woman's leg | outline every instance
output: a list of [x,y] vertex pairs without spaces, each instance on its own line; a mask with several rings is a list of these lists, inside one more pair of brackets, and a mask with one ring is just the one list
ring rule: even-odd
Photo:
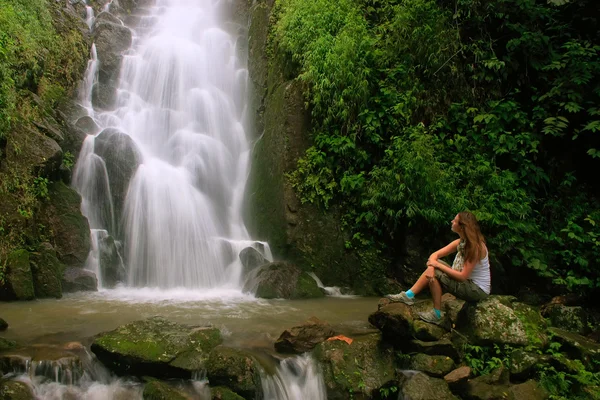
[[[423,289],[429,285],[429,278],[426,276],[427,270],[422,273],[422,274],[418,279],[413,285],[410,290],[415,294],[416,294],[420,293]],[[427,269],[432,268],[434,267],[427,267]],[[433,281],[436,278],[432,278]],[[441,292],[441,287],[440,290]]]
[[432,295],[433,303],[434,308],[438,310],[442,310],[441,309],[442,287],[438,279],[434,278],[429,281],[429,287]]

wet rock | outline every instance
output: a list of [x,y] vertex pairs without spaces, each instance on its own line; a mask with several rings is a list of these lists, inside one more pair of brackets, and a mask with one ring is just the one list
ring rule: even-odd
[[58,143],[53,139],[40,133],[37,129],[25,128],[25,132],[21,132],[19,136],[24,136],[28,140],[20,140],[19,145],[21,149],[21,154],[25,154],[27,158],[26,162],[32,168],[31,171],[34,176],[53,178],[58,176],[58,170],[62,162],[63,152]]
[[237,394],[245,398],[262,398],[262,389],[260,377],[260,367],[252,355],[242,350],[221,346],[217,346],[210,354],[206,364],[207,377],[212,385],[220,386],[224,386],[231,389]]
[[33,123],[41,132],[55,141],[60,144],[64,139],[64,137],[56,121],[42,120],[44,121],[33,121]]
[[6,267],[6,285],[10,294],[8,299],[21,300],[32,300],[35,296],[33,282],[33,278],[30,265],[30,256],[28,251],[22,249],[11,252],[8,256]]
[[445,381],[441,379],[432,378],[420,372],[418,373],[404,373],[399,380],[399,394],[398,398],[416,400],[458,400],[458,398],[453,395]]
[[108,288],[112,288],[119,282],[125,279],[126,272],[122,263],[117,244],[112,236],[107,236],[99,239],[100,269],[103,287]]
[[545,327],[542,316],[527,305],[519,303],[513,303],[513,298],[506,296],[491,296],[487,299],[475,304],[468,303],[459,314],[456,325],[457,329],[467,336],[475,345],[485,345],[490,344],[523,346],[530,344],[542,346],[544,335],[543,331]]
[[301,298],[318,298],[324,296],[314,279],[294,265],[284,262],[272,262],[254,270],[248,278],[243,290],[246,292],[253,292],[256,297],[269,299],[274,298],[294,299]]
[[451,322],[453,324],[455,324],[457,320],[459,312],[461,311],[464,306],[466,302],[463,300],[457,298],[449,293],[445,293],[442,297],[442,307],[443,307],[447,317]]
[[75,267],[67,267],[64,272],[61,282],[63,292],[92,291],[97,291],[98,284],[96,275],[90,271]]
[[54,249],[49,243],[45,242],[38,247],[36,252],[31,253],[30,259],[35,295],[38,298],[62,298],[62,289],[61,280],[64,273],[65,266],[58,259]]
[[482,400],[505,399],[509,389],[508,372],[504,367],[500,367],[488,374],[469,380],[466,385],[465,392],[460,394],[468,398],[473,399]]
[[563,330],[559,328],[550,328],[550,330],[554,336],[554,340],[562,344],[561,351],[565,352],[572,358],[581,360],[585,366],[594,370],[600,370],[600,344],[591,341],[581,335]]
[[45,202],[42,209],[41,223],[46,226],[48,230],[53,232],[53,239],[58,260],[69,267],[81,267],[85,264],[90,248],[90,229],[88,221],[81,213],[80,207],[81,203],[81,197],[75,190],[69,187],[62,182],[54,182],[48,185],[49,201]]
[[210,351],[223,341],[219,329],[208,327],[193,327],[174,323],[160,317],[153,317],[142,321],[136,321],[118,328],[113,331],[100,334],[90,347],[101,362],[110,369],[121,375],[128,375],[151,376],[159,378],[180,378],[189,379],[194,371],[203,370]]
[[381,342],[381,333],[375,333],[356,337],[350,345],[344,341],[336,340],[322,342],[315,347],[313,354],[323,369],[323,377],[327,390],[327,399],[348,399],[348,393],[353,393],[355,399],[370,398],[381,387],[395,377],[395,371],[393,349]]
[[424,354],[417,354],[412,356],[411,356],[408,368],[414,370],[423,372],[430,376],[437,377],[442,377],[451,372],[454,367],[454,362],[452,358],[445,356],[432,356]]
[[167,384],[167,383],[156,380],[151,380],[144,386],[143,395],[143,400],[185,400],[189,398],[175,388]]
[[549,395],[547,391],[539,385],[539,383],[533,380],[529,380],[521,384],[513,385],[508,390],[515,400],[523,399],[532,400],[545,400],[549,398]]
[[275,348],[278,352],[287,353],[303,353],[312,350],[318,344],[335,335],[335,332],[329,324],[314,317],[301,324],[283,332],[274,344]]
[[5,320],[4,321],[1,317],[0,320],[0,331],[4,331],[8,328],[8,324]]
[[7,380],[2,380],[0,377],[0,398],[4,400],[32,400],[36,399],[36,398],[31,387],[24,383],[19,381]]
[[[112,128],[104,129],[95,139],[94,144],[94,153],[104,160],[109,180],[115,216],[115,221],[120,221],[129,183],[132,177],[135,173],[142,159],[141,153],[129,135]],[[112,227],[110,231],[118,239],[122,239],[122,236],[118,229],[120,224],[116,227]],[[110,221],[105,221],[106,226],[111,226]]]
[[259,267],[270,262],[265,259],[262,253],[253,247],[246,247],[240,252],[239,257],[244,267],[244,275]]
[[414,320],[412,328],[414,337],[419,340],[426,341],[435,341],[440,340],[446,333],[447,335],[447,330],[440,326],[433,324],[428,323],[421,320]]
[[78,119],[76,123],[75,124],[76,127],[80,129],[84,132],[88,134],[93,134],[91,135],[98,133],[99,129],[99,128],[94,119],[89,116],[86,115]]
[[218,386],[220,387],[211,387],[211,392],[212,400],[245,400],[245,399],[226,387],[222,387]]

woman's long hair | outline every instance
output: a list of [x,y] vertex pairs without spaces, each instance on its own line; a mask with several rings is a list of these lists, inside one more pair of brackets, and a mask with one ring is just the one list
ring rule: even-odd
[[477,219],[471,212],[466,211],[458,213],[458,221],[459,225],[462,230],[462,237],[465,242],[464,257],[465,261],[476,262],[485,257],[485,251],[484,247],[485,243],[485,239],[481,232]]

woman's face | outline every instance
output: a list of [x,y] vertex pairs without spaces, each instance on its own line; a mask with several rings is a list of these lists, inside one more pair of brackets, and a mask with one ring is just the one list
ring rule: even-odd
[[452,221],[452,223],[451,230],[456,233],[459,233],[459,227],[460,229],[459,220],[459,215],[457,214]]

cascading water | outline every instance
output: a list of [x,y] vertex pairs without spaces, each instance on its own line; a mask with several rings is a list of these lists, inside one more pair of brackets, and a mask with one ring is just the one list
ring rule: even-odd
[[282,360],[274,375],[261,377],[265,400],[302,400],[306,399],[317,400],[323,400],[327,399],[325,384],[319,370],[318,365],[310,355],[306,354],[300,356],[292,357]]
[[[208,0],[160,0],[150,9],[146,20],[155,22],[144,36],[134,34],[133,47],[123,58],[114,111],[91,110],[91,88],[97,81],[94,48],[82,92],[81,102],[98,125],[100,133],[87,138],[80,153],[73,179],[74,185],[82,196],[82,212],[87,216],[94,235],[110,235],[123,242],[128,287],[193,288],[240,287],[242,267],[238,255],[243,248],[253,244],[245,228],[241,214],[244,189],[249,167],[249,145],[245,130],[246,122],[247,70],[236,49],[236,37],[225,29],[226,24],[221,20],[222,4]],[[97,270],[98,254],[92,253],[87,267]],[[131,170],[131,175],[124,174],[122,170]]]

